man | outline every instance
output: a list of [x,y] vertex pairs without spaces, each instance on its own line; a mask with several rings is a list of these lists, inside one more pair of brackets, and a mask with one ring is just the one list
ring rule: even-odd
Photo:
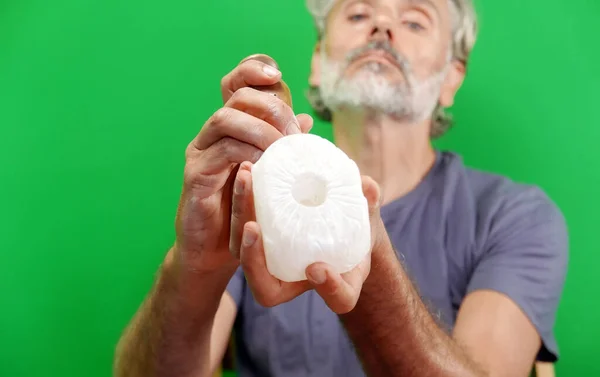
[[363,189],[370,206],[373,240],[371,254],[357,268],[341,277],[321,262],[308,267],[306,282],[282,283],[266,272],[260,229],[253,216],[251,166],[271,143],[289,133],[308,132],[313,122],[308,115],[296,115],[281,100],[248,87],[279,82],[282,73],[257,60],[244,61],[222,80],[222,94],[225,105],[210,118],[187,149],[183,188],[177,219],[177,240],[165,259],[154,288],[123,335],[116,352],[116,376],[209,376],[221,360],[234,324],[237,339],[240,376],[527,376],[535,360],[555,361],[559,352],[552,330],[566,272],[567,260],[567,232],[561,213],[539,188],[515,183],[506,178],[466,168],[455,153],[434,151],[429,140],[447,130],[450,122],[443,109],[450,106],[464,78],[467,60],[475,40],[475,20],[472,5],[466,0],[316,0],[308,3],[321,33],[312,58],[311,100],[319,113],[332,121],[336,144],[357,162],[364,176]]

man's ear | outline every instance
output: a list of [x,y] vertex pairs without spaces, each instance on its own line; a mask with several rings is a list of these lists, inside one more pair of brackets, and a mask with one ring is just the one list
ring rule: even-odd
[[312,57],[311,62],[311,70],[309,78],[309,82],[310,86],[317,87],[320,85],[320,77],[321,71],[320,73],[321,51],[321,41],[318,41],[315,46]]
[[450,68],[442,86],[440,96],[440,105],[443,107],[451,107],[454,103],[454,99],[457,92],[460,88],[464,80],[466,74],[466,70],[465,63],[461,61],[457,60],[452,60]]

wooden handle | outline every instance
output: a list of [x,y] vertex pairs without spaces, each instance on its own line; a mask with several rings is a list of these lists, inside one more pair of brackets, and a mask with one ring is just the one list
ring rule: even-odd
[[[267,93],[271,94],[279,98],[285,102],[288,106],[293,107],[292,99],[290,90],[286,83],[282,79],[279,82],[273,85],[263,86],[253,86],[253,88],[261,91]],[[279,69],[278,65],[273,59],[266,55],[262,54],[256,54],[248,57],[243,60],[240,64],[246,61],[251,60],[255,60],[260,61],[273,67]]]

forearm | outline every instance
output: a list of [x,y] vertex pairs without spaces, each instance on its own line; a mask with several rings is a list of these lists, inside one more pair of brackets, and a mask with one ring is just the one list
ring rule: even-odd
[[436,324],[415,290],[390,246],[385,252],[374,252],[371,271],[363,286],[362,292],[355,308],[347,314],[341,316],[341,320],[357,350],[368,376],[397,376],[408,377],[412,376],[445,377],[457,376],[466,377],[485,376],[454,341]]
[[164,377],[205,376],[209,374],[210,336],[214,319],[221,297],[234,270],[220,272],[210,275],[200,275],[180,270],[168,256],[159,272],[157,280],[152,290],[123,335],[117,347],[115,358],[115,377]]

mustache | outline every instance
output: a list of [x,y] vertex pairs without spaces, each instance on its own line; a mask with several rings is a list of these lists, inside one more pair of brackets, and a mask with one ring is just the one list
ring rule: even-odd
[[365,54],[374,51],[382,51],[390,55],[398,66],[404,75],[407,76],[410,72],[410,65],[407,58],[399,52],[392,47],[388,41],[373,41],[362,47],[353,50],[347,55],[346,62],[348,64],[352,63],[355,60]]

